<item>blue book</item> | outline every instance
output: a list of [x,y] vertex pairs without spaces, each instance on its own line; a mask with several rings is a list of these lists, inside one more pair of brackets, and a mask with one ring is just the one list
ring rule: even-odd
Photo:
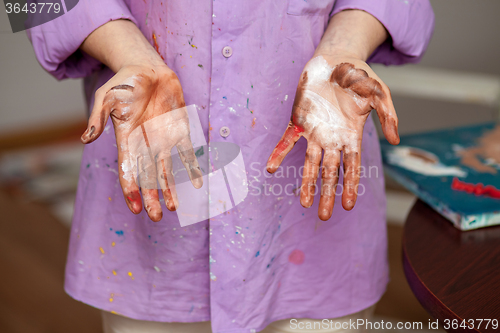
[[477,125],[402,136],[399,146],[392,146],[385,140],[381,140],[382,157],[385,169],[388,175],[393,178],[448,219],[459,229],[466,230],[500,224],[500,125],[492,123]]

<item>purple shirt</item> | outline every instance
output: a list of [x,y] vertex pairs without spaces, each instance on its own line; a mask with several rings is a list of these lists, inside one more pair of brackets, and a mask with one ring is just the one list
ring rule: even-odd
[[[28,32],[38,59],[44,68],[58,78],[90,76],[86,79],[86,91],[91,106],[94,91],[112,76],[110,69],[103,69],[97,61],[79,52],[78,47],[93,30],[110,20],[125,18],[134,21],[153,45],[155,36],[159,52],[180,78],[187,104],[197,104],[201,123],[209,143],[228,141],[240,145],[246,165],[250,193],[243,203],[215,218],[182,228],[175,214],[164,209],[164,218],[158,223],[151,222],[144,211],[136,217],[127,209],[118,180],[117,149],[111,122],[97,142],[85,146],[81,169],[66,270],[65,290],[73,297],[98,308],[141,320],[188,322],[212,320],[213,332],[253,332],[261,330],[269,323],[280,319],[306,317],[317,319],[339,317],[359,311],[376,303],[385,291],[388,275],[384,182],[378,141],[372,118],[365,124],[362,148],[362,165],[366,173],[360,181],[364,190],[353,211],[345,212],[338,196],[332,218],[322,223],[317,216],[319,196],[310,210],[301,207],[297,189],[301,181],[296,171],[304,164],[306,141],[302,138],[284,160],[282,171],[271,176],[264,172],[267,159],[287,126],[299,77],[305,64],[311,57],[324,32],[330,16],[344,9],[362,9],[372,14],[384,24],[392,37],[371,56],[372,63],[399,64],[419,61],[428,44],[434,27],[432,8],[427,0],[362,0],[216,1],[120,0],[81,0],[75,8],[61,17]],[[232,54],[228,59],[221,52],[225,46],[231,46]],[[225,125],[231,130],[225,139],[218,132]]]

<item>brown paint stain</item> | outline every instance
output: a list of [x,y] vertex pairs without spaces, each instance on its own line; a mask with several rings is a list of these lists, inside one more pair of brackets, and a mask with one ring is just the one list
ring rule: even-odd
[[[313,103],[308,99],[302,97],[303,93],[306,89],[306,87],[308,80],[308,73],[306,70],[301,76],[296,93],[293,108],[299,108],[305,112],[297,112],[293,111],[291,117],[291,122],[297,126],[299,124],[304,124],[305,120],[305,117],[307,113],[314,109]],[[302,127],[300,127],[300,131],[304,131]]]
[[342,63],[335,67],[330,80],[332,82],[336,82],[341,87],[345,89],[349,89],[364,98],[375,97],[382,99],[386,97],[381,85],[377,80],[369,77],[368,73],[364,70],[355,68],[353,64],[347,63]]

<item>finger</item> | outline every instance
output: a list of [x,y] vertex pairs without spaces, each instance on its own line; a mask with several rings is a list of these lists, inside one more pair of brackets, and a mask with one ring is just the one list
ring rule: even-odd
[[144,158],[141,158],[140,166],[139,179],[139,185],[141,189],[143,201],[144,201],[144,207],[148,215],[152,221],[157,222],[161,220],[162,216],[162,211],[161,206],[159,200],[159,196],[157,186],[157,175],[156,164],[148,157]]
[[354,206],[356,202],[357,198],[357,194],[358,186],[360,178],[360,169],[361,157],[359,153],[359,149],[353,150],[355,149],[346,148],[343,155],[344,175],[344,186],[342,196],[342,205],[345,210],[351,210]]
[[158,173],[158,179],[161,187],[164,200],[166,206],[169,211],[175,211],[178,206],[177,195],[175,189],[175,183],[174,178],[172,174],[172,161],[170,155],[164,155],[158,159],[158,163],[157,167]]
[[152,221],[157,222],[162,219],[162,213],[157,187],[158,182],[157,179],[158,172],[157,174],[156,163],[151,148],[149,140],[144,124],[141,124],[140,128],[142,133],[147,150],[147,154],[144,156],[140,156],[139,186],[141,187],[144,203],[144,207],[149,216]]
[[390,144],[396,145],[399,144],[400,140],[398,132],[398,118],[394,107],[389,88],[383,84],[383,92],[380,96],[376,96],[374,102],[373,107],[376,111],[379,118],[384,135]]
[[126,202],[129,208],[134,214],[138,214],[142,209],[142,202],[137,179],[138,173],[138,157],[142,157],[136,153],[132,154],[130,150],[130,144],[135,145],[138,143],[128,141],[137,141],[137,139],[131,140],[129,139],[130,134],[117,124],[113,118],[113,121],[118,152],[119,180]]
[[143,200],[144,200],[144,207],[150,218],[153,222],[159,222],[162,218],[163,214],[159,200],[159,194],[157,189],[149,189],[141,188]]
[[119,169],[119,181],[128,207],[134,214],[138,214],[142,209],[142,202],[139,190],[138,184],[136,183],[136,179],[134,170],[137,166],[137,162],[133,161],[131,156],[126,148],[126,144],[121,145],[120,142],[122,142],[119,135],[117,134],[118,157]]
[[313,204],[313,201],[316,190],[316,184],[318,176],[320,162],[321,162],[322,149],[317,145],[313,143],[308,142],[308,146],[306,152],[303,177],[302,176],[301,196],[300,200],[303,207],[308,208]]
[[336,150],[327,150],[324,155],[323,162],[322,175],[321,196],[319,205],[318,214],[319,218],[324,221],[328,220],[331,217],[334,205],[335,199],[335,192],[339,177],[340,159],[340,151]]
[[86,130],[81,137],[81,141],[85,144],[91,143],[97,139],[101,135],[104,130],[105,126],[110,114],[111,106],[110,100],[108,97],[105,105],[104,101],[107,95],[105,91],[106,87],[104,86],[96,91],[94,98],[94,103],[92,111],[88,121],[88,125]]
[[295,125],[290,121],[286,130],[284,134],[274,149],[267,162],[267,171],[270,173],[274,173],[280,165],[285,157],[292,149],[298,140],[302,135],[303,131],[304,130]]
[[177,148],[182,162],[188,173],[190,179],[194,187],[197,189],[201,188],[203,186],[203,182],[202,173],[197,159],[193,148],[192,147],[192,143],[188,135],[177,144]]

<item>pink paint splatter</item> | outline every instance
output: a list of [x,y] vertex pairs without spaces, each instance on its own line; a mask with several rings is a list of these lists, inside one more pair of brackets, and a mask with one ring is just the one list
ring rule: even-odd
[[292,263],[298,265],[302,264],[304,262],[305,258],[305,255],[302,250],[296,249],[294,250],[293,250],[289,256],[288,260]]

